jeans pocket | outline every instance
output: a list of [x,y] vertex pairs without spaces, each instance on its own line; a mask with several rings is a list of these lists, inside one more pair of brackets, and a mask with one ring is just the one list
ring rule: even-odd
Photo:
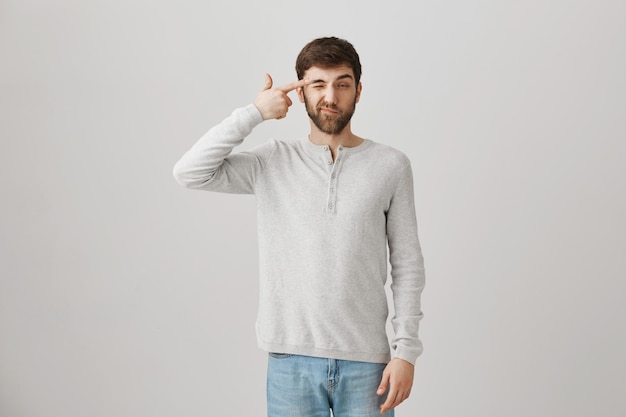
[[269,352],[269,356],[275,359],[283,359],[288,358],[294,356],[294,355],[290,354],[271,352]]

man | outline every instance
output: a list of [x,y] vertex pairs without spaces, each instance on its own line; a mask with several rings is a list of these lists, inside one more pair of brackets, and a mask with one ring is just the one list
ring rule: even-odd
[[[413,383],[414,363],[423,350],[418,335],[418,324],[421,318],[420,297],[424,284],[424,270],[416,223],[411,164],[402,152],[351,133],[351,119],[362,92],[360,59],[352,45],[344,39],[329,37],[312,40],[301,50],[296,62],[298,81],[275,88],[269,74],[253,104],[236,110],[227,118],[207,132],[174,166],[174,175],[178,182],[190,188],[231,193],[254,193],[257,198],[260,271],[261,275],[257,333],[259,347],[269,352],[267,382],[268,416],[273,417],[296,416],[300,417],[329,416],[331,408],[335,417],[393,415],[393,409],[408,397]],[[285,118],[292,102],[287,93],[295,91],[310,117],[310,133],[307,137],[290,141],[271,140],[246,152],[230,153],[263,120]],[[389,249],[394,307],[392,357],[386,332],[388,310],[385,286],[387,275],[387,244]]]

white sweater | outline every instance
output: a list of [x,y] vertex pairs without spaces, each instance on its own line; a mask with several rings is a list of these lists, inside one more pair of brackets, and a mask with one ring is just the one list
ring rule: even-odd
[[271,140],[248,151],[230,154],[263,119],[256,107],[251,104],[234,111],[232,115],[211,129],[174,165],[174,176],[181,185],[191,188],[230,193],[255,194],[258,208],[258,228],[260,271],[260,298],[256,328],[259,347],[268,351],[349,360],[384,363],[390,360],[390,347],[386,327],[388,309],[385,285],[387,278],[387,247],[388,243],[395,314],[391,321],[394,331],[390,341],[394,356],[413,363],[423,350],[418,335],[419,322],[422,317],[420,298],[424,283],[424,266],[417,232],[411,164],[407,157],[396,149],[368,140],[353,148],[340,147],[334,162],[328,147],[313,144],[308,138],[289,141]]

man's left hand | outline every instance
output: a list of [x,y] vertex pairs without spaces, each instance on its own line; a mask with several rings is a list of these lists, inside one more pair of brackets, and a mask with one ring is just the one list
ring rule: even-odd
[[382,379],[377,392],[379,396],[384,395],[389,386],[389,391],[385,403],[381,405],[381,415],[394,408],[408,398],[413,384],[414,372],[414,365],[402,359],[394,358],[387,365],[383,373]]

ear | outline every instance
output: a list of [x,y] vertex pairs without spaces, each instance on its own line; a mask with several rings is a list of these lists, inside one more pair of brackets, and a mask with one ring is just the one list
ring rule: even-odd
[[300,102],[303,103],[305,102],[304,97],[303,87],[298,87],[296,90],[298,97]]
[[355,102],[357,103],[359,102],[362,89],[362,84],[360,81],[357,87],[356,97]]

